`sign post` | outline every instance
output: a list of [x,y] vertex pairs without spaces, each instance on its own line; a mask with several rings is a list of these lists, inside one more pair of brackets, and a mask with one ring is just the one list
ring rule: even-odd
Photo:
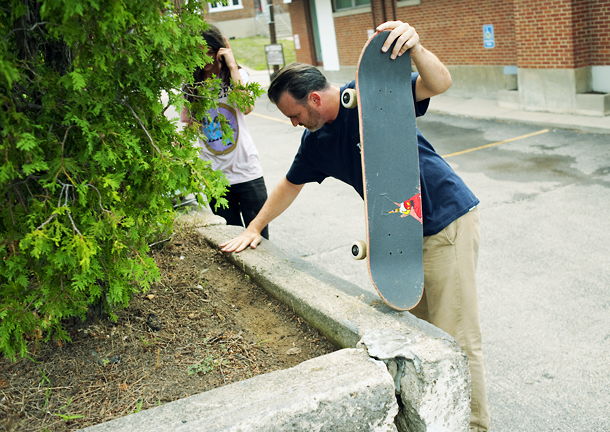
[[[265,50],[267,65],[267,69],[269,72],[269,66],[284,66],[284,59],[283,48],[282,44],[271,44],[269,45],[265,45]],[[278,68],[274,68],[274,74],[276,73]],[[272,79],[271,74],[270,75],[270,79]]]

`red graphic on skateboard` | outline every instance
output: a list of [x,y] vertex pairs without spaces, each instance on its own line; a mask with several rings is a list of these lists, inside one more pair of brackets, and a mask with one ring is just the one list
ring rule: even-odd
[[390,213],[400,213],[402,218],[403,217],[411,216],[421,223],[422,223],[421,200],[421,194],[419,193],[406,200],[401,203],[393,202],[398,208],[389,212]]

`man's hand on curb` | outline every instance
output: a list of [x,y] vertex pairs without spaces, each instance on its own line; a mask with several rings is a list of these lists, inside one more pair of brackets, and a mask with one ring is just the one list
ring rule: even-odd
[[238,236],[220,245],[222,252],[229,253],[234,252],[239,253],[245,249],[249,246],[254,250],[261,241],[262,237],[259,233],[251,231],[247,229]]

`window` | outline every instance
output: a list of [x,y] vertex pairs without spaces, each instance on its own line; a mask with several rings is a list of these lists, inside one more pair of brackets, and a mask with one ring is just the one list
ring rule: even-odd
[[413,6],[422,4],[421,3],[421,0],[398,0],[396,4],[397,7]]
[[339,11],[349,9],[367,6],[369,6],[371,2],[370,0],[334,0],[335,11]]
[[210,2],[209,5],[209,12],[219,12],[232,10],[239,9],[243,8],[242,4],[242,0],[220,0],[222,1]]

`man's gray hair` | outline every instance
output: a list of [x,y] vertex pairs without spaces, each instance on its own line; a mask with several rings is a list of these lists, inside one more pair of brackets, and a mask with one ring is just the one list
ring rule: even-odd
[[298,104],[302,105],[306,104],[309,94],[314,91],[322,91],[327,90],[330,84],[324,75],[315,67],[311,65],[302,63],[292,63],[282,68],[272,81],[268,90],[268,96],[271,102],[276,105],[284,92],[288,92],[295,100]]

